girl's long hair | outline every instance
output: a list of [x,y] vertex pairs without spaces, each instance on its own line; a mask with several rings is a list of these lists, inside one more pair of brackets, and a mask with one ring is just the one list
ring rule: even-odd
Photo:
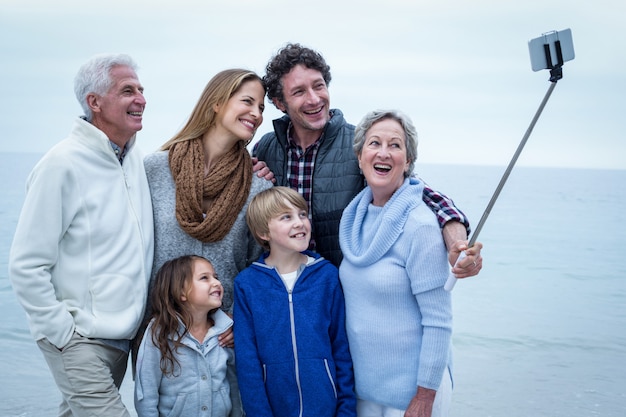
[[[156,274],[151,294],[153,324],[152,322],[151,336],[153,344],[159,348],[161,354],[160,367],[164,375],[170,374],[175,376],[176,370],[180,365],[176,357],[177,350],[182,344],[182,340],[188,332],[193,320],[188,304],[182,301],[182,296],[188,296],[193,278],[193,262],[203,257],[192,255],[187,255],[166,261]],[[210,311],[206,319],[212,321],[211,314],[215,311]],[[181,330],[180,322],[184,325]]]

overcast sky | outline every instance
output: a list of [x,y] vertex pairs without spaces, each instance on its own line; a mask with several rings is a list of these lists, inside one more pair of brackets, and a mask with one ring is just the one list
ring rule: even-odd
[[[517,2],[497,0],[451,1],[381,0],[299,2],[294,0],[234,0],[217,2],[208,0],[144,1],[0,0],[0,151],[45,151],[67,135],[74,118],[82,113],[73,93],[73,78],[79,66],[96,52],[124,52],[136,59],[148,104],[138,142],[145,152],[154,151],[183,125],[206,82],[219,70],[239,66],[263,74],[266,61],[286,42],[299,42],[321,52],[331,67],[331,107],[342,109],[348,120],[355,125],[366,112],[377,108],[399,108],[411,116],[419,133],[418,163],[456,163],[507,166],[550,85],[548,71],[532,72],[527,41],[553,30],[571,29],[576,57],[564,66],[563,73],[517,164],[521,166],[585,167],[626,169],[626,35],[623,29],[626,4],[623,0],[586,2],[551,0]],[[268,102],[264,121],[255,139],[272,128],[271,121],[281,114]]]

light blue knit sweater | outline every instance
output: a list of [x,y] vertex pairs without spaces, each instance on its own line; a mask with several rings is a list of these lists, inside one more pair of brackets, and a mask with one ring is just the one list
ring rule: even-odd
[[354,366],[356,391],[358,398],[399,409],[406,409],[418,386],[438,390],[445,368],[451,366],[452,307],[450,293],[443,289],[449,269],[446,249],[434,214],[422,201],[423,184],[414,179],[407,179],[383,208],[372,206],[372,190],[367,186],[345,209],[340,226],[340,243],[344,258],[340,268],[340,278],[345,293],[348,338]]

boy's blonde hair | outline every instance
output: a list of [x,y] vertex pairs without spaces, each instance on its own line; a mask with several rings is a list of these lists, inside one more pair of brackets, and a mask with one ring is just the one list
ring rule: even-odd
[[259,244],[266,250],[270,249],[269,242],[259,236],[266,235],[269,233],[269,221],[280,214],[289,209],[285,201],[297,208],[303,210],[308,213],[308,209],[307,204],[303,197],[296,191],[290,188],[282,186],[275,186],[256,194],[250,203],[246,213],[246,221],[251,233]]

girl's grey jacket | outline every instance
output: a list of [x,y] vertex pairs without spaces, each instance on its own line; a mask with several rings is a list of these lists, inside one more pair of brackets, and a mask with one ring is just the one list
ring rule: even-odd
[[[243,415],[236,375],[233,349],[221,347],[218,343],[218,336],[233,325],[233,320],[219,309],[213,316],[215,324],[209,331],[204,341],[200,342],[188,334],[182,339],[183,346],[175,353],[180,366],[176,367],[174,374],[165,376],[161,371],[160,366],[161,355],[159,349],[152,342],[151,331],[154,321],[149,324],[139,349],[136,368],[135,387],[135,407],[139,417],[158,416],[182,416],[239,417]],[[180,331],[185,330],[181,322]]]

